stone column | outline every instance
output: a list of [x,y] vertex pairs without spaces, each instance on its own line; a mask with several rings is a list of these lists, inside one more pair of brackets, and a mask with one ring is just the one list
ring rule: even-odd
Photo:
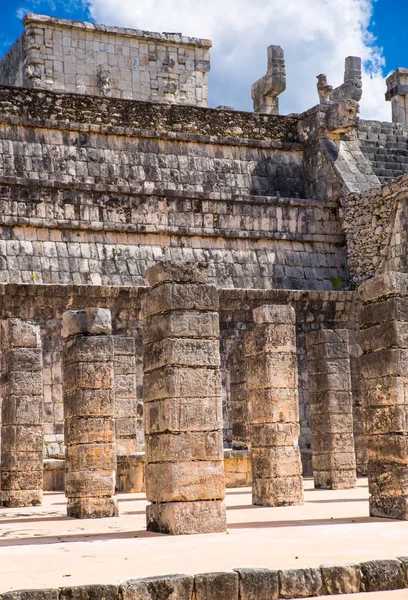
[[232,433],[232,448],[235,450],[244,450],[248,449],[250,440],[249,427],[249,419],[248,402],[246,386],[245,357],[243,350],[243,341],[241,340],[236,342],[236,347],[231,350],[228,360],[229,372],[229,397],[231,409]]
[[367,477],[367,472],[366,441],[364,422],[365,417],[361,390],[361,372],[360,363],[361,351],[359,343],[355,338],[354,331],[349,341],[350,355],[351,387],[353,410],[353,426],[354,444],[356,459],[356,469],[358,477]]
[[116,336],[113,338],[114,356],[114,383],[115,405],[115,429],[116,451],[118,455],[132,455],[142,449],[144,442],[143,419],[138,417],[138,405],[136,389],[136,375],[135,342],[134,338],[128,337]]
[[391,272],[366,281],[360,288],[363,304],[360,315],[360,343],[363,354],[361,360],[363,403],[366,415],[367,469],[370,497],[370,516],[408,520],[408,333],[408,274],[404,273]]
[[386,80],[387,90],[385,98],[387,101],[391,101],[392,111],[392,121],[395,123],[401,123],[405,124],[408,123],[408,69],[402,68],[397,68]]
[[97,518],[117,516],[118,512],[116,501],[113,497],[115,488],[115,468],[116,458],[114,436],[113,351],[113,341],[111,333],[111,315],[108,309],[88,309],[84,311],[69,311],[63,314],[63,329],[62,334],[65,339],[63,358],[64,417],[66,452],[66,495],[68,500],[67,509],[68,516],[78,518]]
[[346,489],[356,487],[356,463],[353,430],[353,411],[351,387],[349,337],[347,330],[331,330],[327,329],[309,333],[307,339],[308,382],[313,458],[313,465],[315,488],[332,489]]
[[295,322],[295,313],[293,307],[272,305],[259,307],[253,311],[255,326],[246,336],[245,345],[247,385],[250,411],[250,436],[252,475],[253,479],[252,490],[253,504],[264,506],[282,506],[303,504],[302,468],[298,443],[299,432],[298,387]]
[[160,263],[146,271],[146,278],[152,287],[142,298],[144,354],[144,400],[146,443],[146,492],[150,504],[147,508],[147,530],[173,534],[221,532],[226,530],[226,517],[224,501],[225,489],[223,454],[222,410],[219,343],[218,294],[216,288],[207,284],[207,273],[205,267],[188,265],[179,266]]
[[1,390],[2,402],[1,447],[1,505],[8,507],[21,507],[41,505],[43,482],[43,385],[42,370],[43,366],[40,329],[37,323],[20,319],[7,319],[1,322],[1,346],[2,386]]

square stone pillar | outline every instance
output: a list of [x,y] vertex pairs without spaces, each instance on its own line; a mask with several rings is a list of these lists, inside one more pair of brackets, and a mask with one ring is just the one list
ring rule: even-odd
[[111,315],[108,309],[88,309],[84,311],[69,311],[64,313],[62,334],[65,339],[63,359],[64,420],[66,452],[66,480],[67,512],[68,516],[78,518],[99,518],[117,516],[118,512],[117,504],[114,498],[116,457],[114,435],[113,351],[113,341],[111,333]]
[[348,489],[356,486],[356,464],[353,429],[353,411],[351,385],[349,341],[348,330],[332,330],[326,329],[307,334],[307,350],[308,382],[313,458],[313,467],[315,488],[330,489]]
[[248,401],[246,385],[245,354],[243,351],[243,341],[241,340],[236,342],[236,346],[231,351],[228,358],[229,376],[229,396],[231,411],[232,433],[232,448],[235,450],[245,450],[249,448],[250,437],[249,428],[249,418]]
[[222,408],[219,343],[218,292],[214,286],[207,285],[207,271],[198,265],[172,265],[160,263],[146,271],[146,277],[152,288],[146,292],[142,299],[144,355],[144,397],[146,448],[146,493],[150,504],[147,508],[147,530],[171,534],[187,534],[226,531],[225,486],[223,455]]
[[40,328],[37,323],[20,319],[5,319],[1,324],[2,417],[1,430],[1,505],[8,507],[21,507],[41,505],[43,484],[43,366]]
[[132,455],[139,451],[141,451],[144,443],[144,431],[142,418],[138,418],[138,405],[136,387],[136,369],[135,346],[135,339],[130,337],[114,336],[113,340],[114,352],[114,384],[115,406],[115,431],[116,451],[118,455]]
[[390,272],[367,281],[360,288],[363,303],[360,315],[360,343],[362,351],[361,366],[363,381],[362,389],[366,418],[367,457],[368,461],[367,469],[370,497],[370,516],[408,520],[408,329],[408,274],[404,273]]
[[404,68],[399,68],[386,78],[387,91],[385,97],[386,101],[391,101],[392,109],[392,121],[395,123],[401,123],[405,124],[408,123],[408,69]]
[[254,505],[269,506],[303,505],[302,468],[298,440],[300,432],[298,402],[298,378],[296,348],[295,313],[293,307],[273,305],[259,307],[253,311],[255,326],[246,336],[245,345],[247,386],[249,404],[251,460],[253,481],[252,488],[252,500]]

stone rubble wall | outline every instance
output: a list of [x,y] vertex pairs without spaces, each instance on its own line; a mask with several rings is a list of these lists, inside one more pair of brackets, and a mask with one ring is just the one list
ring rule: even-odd
[[25,30],[22,36],[0,62],[0,83],[101,96],[105,94],[121,98],[159,102],[173,102],[206,107],[208,99],[208,89],[206,73],[210,70],[210,54],[211,42],[205,39],[189,38],[180,34],[162,34],[79,22],[28,14],[24,20]]
[[108,600],[162,600],[163,596],[176,600],[216,600],[227,598],[231,600],[249,600],[266,598],[272,600],[316,597],[320,596],[396,590],[408,587],[408,565],[406,557],[396,559],[374,560],[360,563],[336,564],[324,564],[319,567],[309,568],[274,570],[266,569],[238,568],[228,572],[206,573],[195,575],[167,575],[131,580],[116,585],[103,584],[36,590],[20,590],[5,592],[0,595],[0,600],[70,600],[74,598],[89,600],[102,597]]
[[408,176],[403,176],[382,186],[359,194],[352,194],[342,197],[340,215],[347,242],[347,250],[350,273],[350,281],[355,287],[382,270],[397,270],[401,271],[406,269],[405,247],[406,241],[406,199],[408,195]]
[[178,105],[168,105],[145,102],[55,92],[23,88],[17,88],[4,85],[0,87],[0,122],[12,122],[28,126],[56,126],[68,130],[75,128],[85,134],[95,132],[107,133],[115,128],[121,128],[116,131],[118,135],[127,135],[136,129],[153,132],[168,133],[177,139],[181,135],[194,136],[187,138],[193,140],[195,135],[206,135],[216,144],[218,138],[231,138],[245,140],[256,140],[266,142],[299,143],[297,128],[298,118],[294,116],[264,115],[245,112]]

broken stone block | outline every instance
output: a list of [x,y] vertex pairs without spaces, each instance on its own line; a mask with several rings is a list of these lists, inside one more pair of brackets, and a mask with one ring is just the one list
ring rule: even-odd
[[322,576],[321,572],[319,568],[307,568],[303,569],[288,569],[279,571],[280,593],[280,598],[298,598],[318,596],[323,595],[324,590]]
[[361,574],[361,591],[368,592],[387,591],[405,588],[407,584],[404,566],[400,560],[376,560],[365,562],[360,564]]
[[361,571],[359,565],[347,564],[324,564],[320,566],[321,570],[324,588],[324,593],[329,595],[358,593],[360,591],[361,579]]
[[177,535],[219,533],[225,532],[226,526],[226,512],[225,503],[220,500],[197,500],[199,501],[153,503],[147,506],[146,510],[147,524],[147,530],[165,534]]
[[279,597],[279,576],[278,571],[276,571],[265,569],[251,569],[239,568],[234,570],[239,574],[239,598],[242,600],[277,600]]
[[234,572],[222,572],[218,573],[208,573],[195,575],[194,580],[195,600],[221,600],[221,598],[227,598],[230,600],[238,600],[238,574]]
[[167,600],[191,600],[193,591],[194,581],[194,577],[186,575],[166,575],[168,576],[152,577],[143,579],[131,580],[121,584],[120,589],[121,597],[125,600],[161,600],[164,598]]

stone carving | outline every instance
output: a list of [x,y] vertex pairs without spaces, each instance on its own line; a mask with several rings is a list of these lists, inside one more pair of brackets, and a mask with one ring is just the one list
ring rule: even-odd
[[250,410],[250,434],[252,477],[252,500],[254,505],[269,506],[286,506],[303,504],[303,492],[300,455],[298,444],[299,430],[298,397],[298,382],[296,352],[295,313],[293,307],[272,305],[258,307],[253,311],[255,326],[247,335],[245,341],[246,371],[248,395]]
[[66,451],[66,480],[67,512],[68,516],[78,518],[97,518],[118,516],[118,507],[114,498],[116,457],[114,438],[113,345],[111,330],[111,316],[109,310],[96,308],[83,311],[68,311],[63,314],[63,335],[65,342],[63,357],[64,391],[64,420]]
[[223,460],[223,446],[218,313],[218,294],[216,288],[205,283],[207,278],[206,270],[194,265],[172,265],[160,263],[146,271],[146,278],[152,287],[142,298],[144,354],[144,387],[146,450],[146,495],[151,504],[147,508],[147,530],[171,534],[183,534],[221,532],[226,530],[225,495],[225,484]]
[[275,45],[270,45],[267,50],[267,74],[252,85],[251,91],[254,107],[254,111],[258,113],[269,114],[279,114],[279,106],[278,97],[286,88],[286,75],[283,49],[279,46]]
[[407,98],[408,92],[408,69],[403,68],[399,68],[391,74],[386,80],[387,90],[385,97],[386,101],[391,101],[392,109],[392,121],[395,123],[399,123],[408,124],[408,102]]
[[356,463],[354,445],[349,343],[348,345],[348,330],[321,330],[307,334],[307,349],[308,379],[313,457],[313,468],[315,487],[327,489],[344,489],[356,487]]
[[318,81],[317,88],[320,104],[328,107],[325,119],[325,126],[329,132],[344,133],[349,131],[357,126],[357,117],[359,110],[359,102],[362,96],[362,87],[361,58],[349,56],[345,60],[345,65],[344,82],[338,87],[334,89],[327,82],[327,78],[325,74],[321,74],[317,76]]
[[2,380],[1,393],[2,403],[1,444],[1,505],[8,507],[40,506],[42,500],[43,476],[43,379],[42,375],[43,365],[40,332],[40,328],[37,323],[20,319],[6,319],[1,324],[1,346]]
[[107,97],[111,97],[112,93],[112,75],[111,70],[103,66],[99,66],[97,70],[97,76],[98,86],[103,96]]
[[38,63],[27,63],[24,69],[25,80],[30,87],[42,87],[42,65]]
[[324,73],[317,76],[318,82],[317,87],[319,98],[321,104],[330,104],[331,100],[330,99],[331,94],[333,90],[333,87],[327,84],[327,77]]

